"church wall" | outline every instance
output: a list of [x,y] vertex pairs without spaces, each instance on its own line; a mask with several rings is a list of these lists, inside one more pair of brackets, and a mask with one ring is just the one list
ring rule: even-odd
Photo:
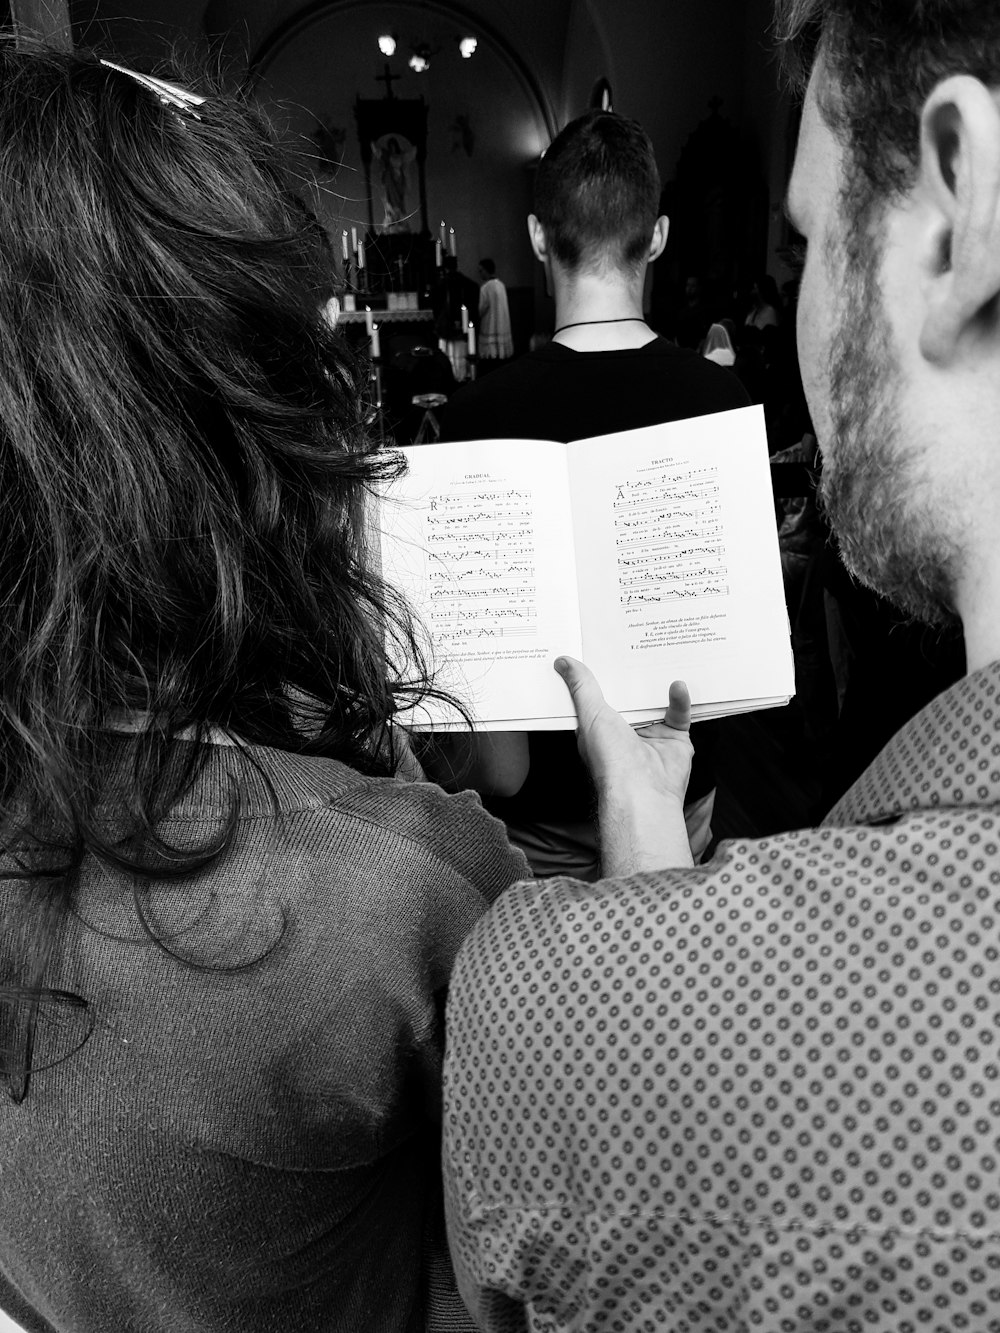
[[781,283],[792,274],[786,250],[789,231],[783,212],[783,204],[794,153],[793,99],[782,79],[770,35],[773,8],[771,0],[747,0],[746,68],[745,73],[746,101],[752,134],[759,150],[769,192],[767,270]]
[[589,0],[600,20],[615,70],[613,85],[615,110],[642,122],[653,141],[663,179],[672,177],[680,151],[689,135],[709,113],[708,102],[714,95],[723,98],[722,115],[741,125],[744,107],[745,0],[657,0]]
[[617,71],[608,45],[601,30],[600,17],[595,17],[593,0],[575,0],[569,18],[563,66],[561,95],[559,99],[560,113],[560,127],[588,109],[594,86],[601,77],[610,80],[613,92],[618,85]]

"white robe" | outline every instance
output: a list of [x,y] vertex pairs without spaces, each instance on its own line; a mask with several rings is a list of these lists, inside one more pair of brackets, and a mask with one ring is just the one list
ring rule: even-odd
[[481,359],[507,359],[513,355],[513,345],[506,287],[500,279],[493,277],[481,285],[479,298],[478,343],[478,354]]

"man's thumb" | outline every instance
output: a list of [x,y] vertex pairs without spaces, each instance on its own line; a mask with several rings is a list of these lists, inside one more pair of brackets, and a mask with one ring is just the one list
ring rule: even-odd
[[554,668],[566,684],[570,692],[579,723],[583,725],[590,720],[604,704],[604,697],[596,678],[586,665],[572,657],[561,656],[554,661]]

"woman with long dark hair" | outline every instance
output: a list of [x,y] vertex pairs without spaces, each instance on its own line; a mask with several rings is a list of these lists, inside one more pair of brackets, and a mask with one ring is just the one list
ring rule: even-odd
[[475,918],[526,866],[474,799],[398,778],[393,714],[429,690],[410,617],[369,562],[365,517],[375,487],[399,467],[365,430],[364,376],[319,313],[326,259],[260,119],[232,96],[199,96],[87,56],[21,51],[4,41],[0,62],[0,1086],[0,1307],[30,1330],[106,1333],[147,1330],[414,1330],[435,1319],[449,1277],[434,1257],[442,1000],[455,951]]

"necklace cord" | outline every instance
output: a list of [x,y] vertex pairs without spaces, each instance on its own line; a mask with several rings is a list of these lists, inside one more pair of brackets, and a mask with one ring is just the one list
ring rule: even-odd
[[638,322],[647,323],[643,317],[620,317],[612,319],[579,321],[562,325],[555,329],[552,336],[554,337],[561,332],[571,328],[588,325],[605,324],[612,324],[624,322]]

